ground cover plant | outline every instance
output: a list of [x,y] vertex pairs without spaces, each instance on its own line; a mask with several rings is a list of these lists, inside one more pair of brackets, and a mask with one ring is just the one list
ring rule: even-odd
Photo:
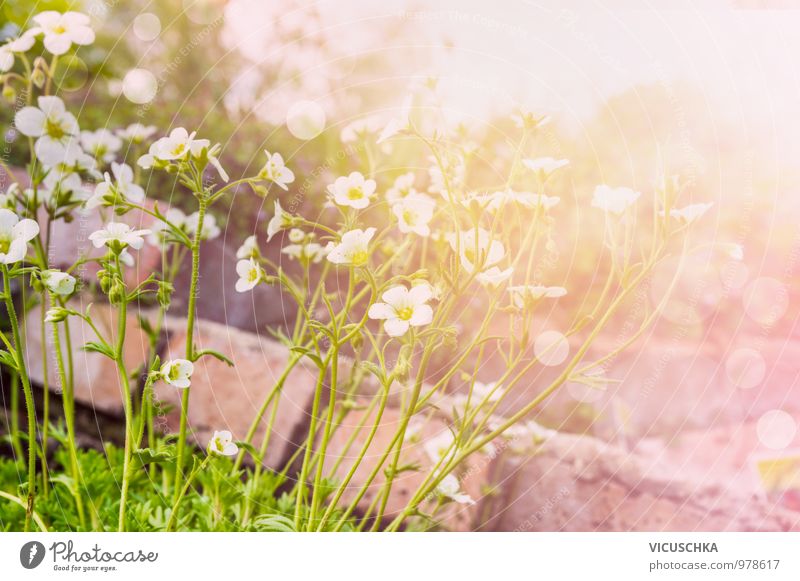
[[[388,123],[359,122],[347,127],[342,140],[358,143],[362,162],[318,189],[320,217],[303,217],[290,196],[301,176],[290,160],[273,150],[264,151],[259,170],[231,178],[225,168],[226,150],[189,128],[148,126],[135,121],[125,127],[83,127],[56,89],[64,58],[95,41],[88,16],[75,12],[44,11],[0,48],[3,94],[12,112],[21,155],[27,155],[26,176],[14,179],[0,201],[0,266],[8,324],[1,334],[0,362],[14,390],[11,418],[21,409],[26,421],[4,433],[16,454],[0,462],[0,521],[7,530],[294,530],[298,531],[399,530],[436,527],[447,506],[475,503],[461,485],[465,462],[473,455],[489,454],[506,439],[536,443],[549,433],[530,418],[567,381],[605,389],[604,365],[649,330],[669,296],[669,284],[660,304],[641,312],[629,337],[601,356],[589,356],[592,345],[661,264],[672,261],[676,282],[683,258],[710,245],[692,246],[688,231],[712,206],[685,202],[685,185],[677,176],[655,176],[651,192],[598,183],[591,204],[604,226],[603,245],[585,250],[611,264],[596,289],[565,288],[559,280],[540,280],[539,266],[559,225],[557,176],[570,171],[570,161],[531,151],[531,141],[550,118],[522,109],[513,116],[518,131],[497,187],[485,188],[471,184],[472,169],[486,154],[473,147],[464,130],[439,123],[439,112],[412,97]],[[204,242],[221,235],[214,206],[243,190],[266,199],[272,214],[238,249],[236,292],[247,293],[259,285],[275,285],[296,303],[293,328],[270,330],[292,355],[277,383],[263,386],[263,400],[248,432],[235,435],[221,424],[202,450],[190,446],[188,412],[195,364],[207,357],[233,365],[225,353],[196,348],[196,299],[204,292],[199,272]],[[80,447],[76,437],[72,338],[63,332],[70,318],[82,319],[97,335],[81,349],[103,355],[116,364],[124,409],[124,444],[91,451]],[[308,432],[291,460],[279,469],[262,467],[281,400],[291,388],[291,371],[300,364],[313,366],[317,378]],[[141,323],[155,345],[167,314],[185,317],[186,349],[180,358],[162,360],[154,354],[142,369],[127,368],[124,358],[127,317],[150,303],[157,315]],[[79,256],[70,269],[52,269],[49,254],[53,226],[99,213],[105,225],[87,237],[103,257]],[[448,418],[446,435],[424,444],[432,462],[429,468],[404,463],[402,451],[434,416]],[[57,378],[63,400],[63,414],[52,414],[46,388],[39,403],[28,372],[31,358],[57,362],[45,372]],[[27,353],[19,324],[36,305],[43,306],[40,324],[53,338],[53,353]],[[176,434],[157,430],[156,385],[181,391],[180,424]],[[561,331],[533,332],[538,316],[569,294],[586,295]],[[502,406],[536,366],[555,368],[556,376],[513,412]],[[169,206],[147,187],[152,175],[172,178],[194,204],[190,212]],[[114,307],[119,327],[110,335],[94,322],[91,306],[79,308],[70,299],[79,292]],[[145,244],[156,246],[162,255],[161,267],[134,286],[126,275]],[[330,458],[330,441],[354,410],[366,411],[344,458]],[[386,515],[398,479],[407,471],[423,471],[423,477],[398,514]],[[373,446],[391,397],[400,391],[400,419],[383,449]],[[191,258],[187,312],[176,313],[171,304],[180,263]],[[480,383],[477,371],[488,356],[503,358],[504,370],[492,383]],[[376,169],[387,164],[385,143],[403,143],[404,158],[387,174]],[[151,217],[154,225],[140,229],[120,220],[134,211]],[[282,239],[281,262],[267,258],[263,245]],[[87,262],[98,262],[97,277],[84,281],[78,274]],[[354,476],[368,458],[373,469],[353,491]],[[361,501],[379,476],[384,484],[367,506]],[[718,244],[712,251],[738,257],[739,246]],[[133,393],[133,381],[145,376],[143,393]],[[637,207],[646,196],[651,213]],[[259,441],[255,434],[266,424],[266,436]]]

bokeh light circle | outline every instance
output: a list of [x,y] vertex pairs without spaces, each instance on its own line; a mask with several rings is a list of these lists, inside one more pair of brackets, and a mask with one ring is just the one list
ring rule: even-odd
[[742,299],[745,312],[751,319],[760,324],[765,325],[774,324],[784,316],[789,306],[789,296],[786,286],[776,278],[762,277],[751,282],[744,291]]
[[534,345],[534,353],[537,359],[545,366],[557,366],[564,362],[569,354],[569,344],[567,338],[561,333],[557,331],[551,330],[541,333],[536,339]]
[[295,103],[288,111],[286,119],[286,124],[289,131],[294,137],[303,140],[309,140],[315,138],[325,129],[326,119],[325,113],[321,106],[315,102],[306,100]]
[[797,431],[797,426],[793,417],[785,411],[779,410],[770,410],[763,414],[759,419],[757,425],[757,432],[758,438],[762,445],[773,450],[779,450],[784,449],[789,446],[794,438]]
[[750,389],[757,386],[762,383],[766,375],[767,364],[764,358],[757,350],[750,348],[740,348],[733,352],[727,359],[725,364],[725,368],[728,379],[736,386],[743,389]]
[[161,32],[162,25],[158,16],[152,13],[142,13],[135,18],[133,24],[133,30],[136,37],[143,41],[149,42],[156,39]]
[[155,76],[149,71],[145,69],[132,69],[124,76],[122,87],[122,91],[125,97],[130,101],[136,104],[144,104],[152,101],[156,94],[158,89],[158,84]]

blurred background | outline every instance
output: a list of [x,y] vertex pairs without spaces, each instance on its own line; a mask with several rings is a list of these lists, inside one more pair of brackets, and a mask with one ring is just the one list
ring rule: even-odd
[[[46,9],[77,8],[93,17],[99,41],[69,60],[61,91],[84,128],[117,127],[136,121],[161,128],[184,126],[224,145],[223,162],[233,179],[259,170],[265,149],[281,152],[299,177],[286,197],[298,196],[305,215],[321,214],[325,185],[363,160],[346,129],[380,127],[399,110],[410,89],[443,108],[448,125],[466,124],[480,164],[473,178],[476,188],[498,186],[517,131],[509,114],[521,107],[553,118],[528,155],[569,158],[572,164],[552,185],[552,194],[561,196],[554,244],[539,270],[544,281],[591,292],[607,266],[595,260],[602,223],[589,206],[593,189],[602,182],[641,190],[645,216],[659,175],[680,174],[690,184],[682,204],[714,202],[693,237],[718,244],[693,256],[662,319],[631,350],[607,363],[606,375],[616,380],[605,392],[571,384],[550,401],[537,420],[558,431],[588,433],[651,457],[658,469],[737,490],[780,497],[789,506],[800,510],[800,385],[800,334],[798,324],[800,237],[800,114],[800,11],[791,0],[680,0],[643,3],[633,0],[489,3],[474,1],[364,1],[202,0],[37,1],[17,0],[2,3],[0,37],[12,36],[29,16]],[[200,314],[253,332],[292,318],[267,288],[246,296],[233,293],[235,249],[251,233],[262,237],[273,205],[243,191],[230,199],[217,217],[226,227],[204,268],[224,274]],[[582,310],[583,294],[575,291],[544,315],[541,328],[560,328]],[[671,274],[667,267],[628,308],[631,316],[659,302]],[[399,149],[378,170],[379,191],[386,191],[399,169],[413,162]],[[614,348],[634,328],[623,316],[598,344],[597,356]],[[181,206],[183,193],[168,182],[151,182],[147,194]],[[14,165],[26,158],[11,129],[6,132],[3,153]],[[508,404],[513,408],[541,389],[547,368]],[[500,374],[491,361],[480,372],[483,382]],[[742,245],[744,260],[735,260],[724,247]],[[2,127],[10,127],[10,107],[0,108]]]

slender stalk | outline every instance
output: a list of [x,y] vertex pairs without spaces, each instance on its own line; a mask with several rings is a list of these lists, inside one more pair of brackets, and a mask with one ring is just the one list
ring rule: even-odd
[[25,399],[28,428],[28,491],[24,531],[28,533],[35,504],[36,470],[36,421],[34,401],[31,385],[27,371],[24,350],[24,345],[22,341],[17,317],[11,294],[9,270],[6,264],[2,264],[3,285],[5,302],[11,324],[16,355],[16,361]]
[[176,522],[180,504],[195,478],[199,472],[206,468],[211,458],[210,454],[205,457],[202,463],[197,466],[190,474],[176,495],[166,527],[166,531],[169,532],[173,530]]
[[[207,208],[207,202],[205,196],[201,194],[199,200],[198,221],[191,248],[192,261],[188,308],[187,314],[186,349],[186,360],[194,361],[194,343],[193,339],[196,313],[196,304],[199,275],[199,249],[205,216]],[[176,501],[182,487],[185,448],[186,444],[189,398],[191,387],[187,387],[181,394],[181,413],[179,431],[179,436],[177,444],[176,473],[174,486]]]
[[42,476],[43,480],[42,493],[43,497],[47,498],[49,487],[49,478],[47,461],[50,415],[50,397],[46,333],[46,310],[44,307],[47,302],[47,291],[42,289],[41,298],[40,320],[41,340],[41,355],[43,386],[43,411],[42,442],[41,446],[42,452],[41,458]]
[[[75,429],[74,385],[68,380],[63,357],[58,323],[52,323],[54,338],[54,347],[58,374],[62,389],[62,397],[67,433],[68,452],[75,489],[74,495],[81,528],[85,530],[85,514],[81,490],[82,476],[77,456],[77,449]],[[56,306],[56,298],[51,294],[50,303],[52,307]],[[67,327],[68,323],[64,322]]]
[[[122,482],[120,501],[118,532],[125,532],[125,517],[127,505],[127,499],[131,475],[132,457],[132,448],[134,436],[133,429],[133,407],[129,376],[124,361],[123,353],[127,320],[127,297],[123,297],[119,304],[118,315],[118,333],[115,351],[115,358],[123,390],[123,401],[125,416],[125,431],[124,454]],[[115,255],[115,265],[118,273],[121,278],[123,274],[119,255]]]

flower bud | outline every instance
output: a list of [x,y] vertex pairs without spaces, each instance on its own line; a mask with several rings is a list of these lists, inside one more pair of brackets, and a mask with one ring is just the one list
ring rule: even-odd
[[125,300],[126,294],[125,285],[120,279],[115,277],[108,293],[109,300],[112,305],[116,305],[121,304]]
[[14,88],[10,85],[6,84],[3,88],[2,94],[4,99],[8,102],[12,104],[16,101],[16,92]]
[[67,319],[72,312],[64,307],[54,307],[49,309],[46,313],[45,322],[54,323],[62,322]]
[[157,293],[157,299],[160,305],[166,309],[169,305],[171,300],[171,296],[174,291],[174,286],[171,282],[167,281],[161,281],[158,283],[159,287]]
[[41,69],[37,68],[32,71],[31,76],[31,80],[34,85],[38,88],[43,88],[45,84],[46,80],[46,75]]

